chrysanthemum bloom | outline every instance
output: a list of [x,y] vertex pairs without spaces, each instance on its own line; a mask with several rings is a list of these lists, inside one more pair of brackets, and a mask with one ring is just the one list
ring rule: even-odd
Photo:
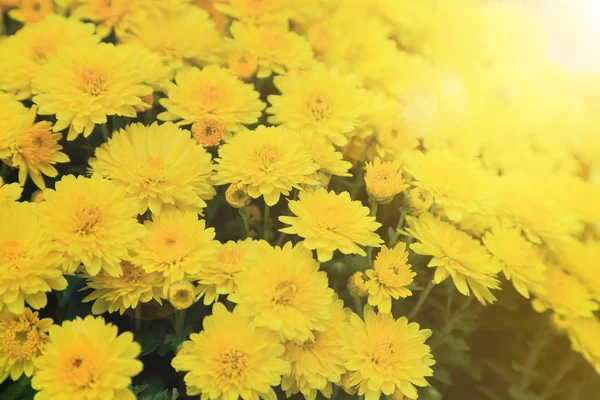
[[230,313],[221,302],[213,305],[213,314],[203,319],[203,331],[190,335],[190,340],[184,342],[180,351],[172,360],[172,366],[179,371],[186,371],[185,380],[187,394],[191,396],[198,395],[215,400],[239,399],[237,398],[276,400],[276,395],[271,386],[278,386],[281,381],[281,375],[289,373],[290,369],[289,363],[283,359],[284,347],[279,342],[277,335],[268,329],[258,327],[248,318],[241,315],[237,311]]
[[392,299],[404,298],[412,295],[412,292],[406,287],[413,282],[413,279],[416,274],[411,270],[411,266],[408,262],[408,256],[405,243],[400,242],[391,250],[384,245],[375,260],[373,269],[367,269],[366,274],[369,279],[366,283],[369,292],[368,303],[373,306],[377,306],[380,313],[387,313],[391,312]]
[[573,350],[583,355],[586,359],[594,368],[600,374],[600,344],[598,340],[600,336],[600,322],[596,316],[593,316],[589,318],[569,318],[567,325],[567,331],[571,344]]
[[561,268],[554,266],[549,266],[545,273],[545,279],[542,285],[542,292],[537,292],[532,289],[536,298],[532,302],[533,308],[538,312],[544,312],[549,309],[560,315],[567,316],[579,316],[588,318],[592,316],[594,312],[600,309],[600,305],[594,301],[593,295],[589,291],[577,278],[565,272]]
[[[207,12],[197,7],[187,6],[182,12],[156,16],[142,19],[129,29],[120,39],[125,43],[138,43],[160,56],[164,63],[172,68],[177,69],[192,63],[219,63],[217,53],[221,47],[221,38]],[[202,38],[202,40],[194,40],[190,38]]]
[[567,271],[579,279],[588,289],[597,300],[600,300],[600,271],[596,266],[600,265],[600,237],[596,240],[589,240],[585,242],[573,239],[563,242],[557,246],[556,254],[559,260],[560,265]]
[[0,177],[0,207],[5,207],[9,203],[17,201],[21,196],[22,191],[22,187],[17,183],[5,184],[3,179],[4,178]]
[[366,163],[366,172],[364,177],[367,191],[370,197],[380,204],[389,204],[394,198],[398,194],[409,186],[405,184],[398,162],[382,162],[378,156],[373,163]]
[[330,305],[331,317],[326,323],[324,331],[313,331],[314,337],[301,343],[290,341],[284,342],[286,350],[284,358],[291,363],[292,369],[290,374],[283,377],[282,387],[288,397],[300,391],[308,400],[316,400],[317,391],[321,392],[325,398],[331,398],[332,392],[332,383],[340,383],[341,375],[346,372],[345,364],[346,359],[343,347],[344,339],[348,332],[347,314],[343,307],[343,302],[339,299]]
[[214,3],[214,5],[217,10],[238,20],[249,22],[265,24],[263,23],[281,22],[288,18],[292,13],[294,8],[291,4],[290,0],[265,0],[261,1],[249,0],[225,0]]
[[367,256],[361,246],[379,247],[383,241],[375,231],[382,225],[375,221],[375,217],[369,216],[370,210],[359,201],[353,201],[347,191],[337,195],[333,190],[329,192],[324,189],[318,189],[314,192],[306,191],[299,192],[299,201],[289,201],[289,207],[296,217],[280,216],[280,221],[291,226],[279,230],[289,234],[296,234],[305,239],[302,243],[305,248],[316,250],[320,263],[331,259],[335,250],[339,250],[344,254],[357,254]]
[[203,296],[205,305],[209,305],[217,301],[220,295],[228,295],[236,292],[237,287],[236,280],[239,274],[251,267],[255,261],[255,251],[260,249],[269,248],[268,243],[263,241],[254,241],[250,239],[236,242],[230,241],[224,244],[219,244],[216,256],[206,263],[198,274],[193,277],[198,281],[198,299]]
[[198,121],[193,124],[191,130],[193,136],[197,143],[205,147],[213,147],[219,145],[229,132],[226,132],[225,128],[225,124],[219,121],[207,119]]
[[29,377],[31,377],[35,370],[34,361],[41,353],[45,345],[49,340],[47,333],[54,321],[49,318],[39,319],[37,313],[26,307],[21,314],[16,314],[9,312],[0,313],[0,382],[4,381],[9,375],[13,381],[17,381],[23,374]]
[[33,101],[39,106],[39,115],[56,115],[57,122],[54,126],[54,131],[60,131],[70,126],[66,140],[73,140],[82,132],[86,138],[91,134],[96,124],[106,123],[108,114],[132,117],[137,115],[134,107],[142,104],[142,97],[153,93],[152,87],[146,85],[151,75],[147,68],[147,64],[143,64],[144,58],[132,57],[127,46],[115,46],[106,42],[93,46],[81,46],[65,47],[60,50],[58,55],[48,62],[34,80],[32,86],[34,94]]
[[101,39],[94,35],[94,26],[55,14],[50,14],[40,22],[25,26],[0,44],[0,89],[17,94],[21,98],[31,97],[31,85],[33,80],[39,73],[46,63],[56,57],[59,49],[66,46],[79,45],[93,46]]
[[121,262],[122,275],[118,277],[113,277],[102,270],[97,276],[87,276],[86,287],[94,290],[84,298],[82,302],[94,301],[92,308],[93,314],[101,314],[107,312],[112,313],[117,311],[122,315],[128,309],[133,309],[138,307],[139,303],[147,303],[153,300],[161,304],[164,285],[164,278],[161,273],[156,272],[148,273],[140,266],[134,265],[128,261]]
[[241,208],[247,206],[251,202],[251,198],[248,193],[247,186],[248,185],[244,185],[236,183],[231,183],[227,189],[225,193],[225,199],[229,205],[235,208]]
[[247,50],[240,50],[232,52],[228,57],[227,62],[230,71],[235,75],[241,79],[246,79],[251,77],[257,72],[258,66],[258,59],[254,54]]
[[366,284],[367,276],[363,272],[357,271],[349,278],[348,282],[347,287],[351,295],[360,297],[368,295],[368,288]]
[[329,177],[332,175],[346,177],[353,176],[348,172],[352,165],[350,162],[344,160],[341,152],[336,151],[335,147],[326,139],[320,136],[308,135],[303,135],[304,143],[304,147],[309,150],[315,163],[319,166],[318,172],[322,173]]
[[197,213],[189,211],[169,210],[163,212],[159,215],[153,215],[152,221],[146,221],[144,225],[146,234],[137,250],[137,255],[133,261],[144,268],[148,272],[158,271],[163,274],[165,278],[164,293],[168,293],[168,286],[174,282],[185,279],[189,280],[191,276],[198,274],[201,270],[216,254],[218,242],[214,241],[215,233],[214,228],[205,228],[205,220],[199,220]]
[[46,345],[42,356],[35,360],[36,372],[32,380],[32,387],[38,391],[35,397],[39,399],[65,399],[69,398],[90,399],[103,398],[125,400],[135,400],[135,396],[129,389],[133,377],[142,371],[143,365],[137,358],[141,352],[141,346],[135,342],[132,332],[125,332],[119,335],[117,327],[104,321],[101,317],[86,316],[84,320],[79,317],[72,321],[64,321],[61,326],[54,325],[49,330],[50,342]]
[[428,266],[436,268],[433,282],[439,284],[449,276],[451,276],[457,289],[465,296],[469,296],[471,291],[482,304],[493,303],[496,299],[489,289],[499,289],[499,282],[495,275],[502,270],[502,264],[495,260],[483,245],[479,241],[448,223],[441,220],[429,213],[424,213],[417,217],[407,216],[408,227],[407,232],[422,243],[414,243],[409,247],[418,254],[432,256]]
[[427,189],[434,197],[436,205],[442,206],[446,216],[453,221],[460,221],[466,213],[476,213],[485,214],[490,212],[495,205],[494,200],[494,176],[485,174],[481,168],[467,159],[457,157],[443,150],[433,150],[425,154],[418,152],[406,153],[404,159],[404,168],[413,178],[413,185]]
[[0,159],[9,159],[12,154],[11,146],[22,127],[28,115],[28,109],[11,94],[0,92]]
[[434,200],[433,196],[429,190],[423,187],[417,187],[410,190],[407,197],[409,206],[418,212],[422,212],[427,211],[431,208]]
[[242,315],[253,319],[254,325],[267,327],[279,333],[282,338],[303,342],[313,337],[312,331],[322,331],[325,327],[324,323],[331,317],[330,308],[334,293],[329,287],[326,273],[319,270],[319,263],[314,260],[311,253],[300,245],[293,246],[290,241],[282,247],[266,247],[259,252],[251,267],[238,275],[236,279],[237,291],[229,295],[228,299],[237,304],[236,309]]
[[58,133],[52,133],[52,123],[48,121],[35,122],[37,108],[34,104],[30,110],[28,115],[21,129],[16,136],[11,148],[12,158],[10,158],[10,165],[19,169],[19,182],[22,187],[24,185],[28,174],[39,189],[45,189],[46,187],[43,176],[56,177],[59,173],[52,164],[70,162],[69,156],[61,152],[62,146],[57,143],[63,136]]
[[343,77],[334,70],[329,70],[321,64],[315,64],[310,69],[303,71],[293,71],[283,76],[274,77],[274,83],[282,95],[269,95],[268,100],[272,106],[266,110],[270,114],[274,114],[267,119],[273,124],[281,124],[287,128],[307,134],[322,136],[338,146],[342,146],[348,143],[348,136],[360,123],[359,118],[363,95],[349,79]]
[[0,311],[6,308],[11,312],[18,314],[23,312],[25,303],[35,309],[40,309],[47,305],[46,293],[55,290],[64,290],[67,286],[67,282],[60,267],[61,261],[60,254],[53,252],[52,243],[48,238],[48,233],[40,228],[40,222],[38,205],[30,203],[0,203]]
[[516,290],[525,297],[529,299],[529,289],[538,292],[542,290],[541,286],[545,278],[545,273],[546,267],[533,244],[525,239],[521,233],[521,229],[515,228],[502,227],[498,225],[482,239],[487,248],[502,264],[504,269],[504,273],[507,279],[511,280]]
[[214,181],[218,184],[237,183],[247,185],[248,194],[255,199],[263,195],[266,204],[273,206],[278,202],[281,195],[287,196],[293,188],[300,189],[300,185],[304,183],[311,184],[316,183],[310,177],[319,167],[312,160],[311,154],[303,145],[303,140],[298,133],[278,127],[270,127],[258,126],[255,131],[240,132],[219,148],[219,157],[216,161]]
[[179,71],[175,78],[175,85],[169,89],[168,97],[160,100],[160,104],[168,110],[159,114],[158,119],[168,121],[177,121],[181,125],[186,125],[205,120],[215,120],[224,124],[224,129],[228,132],[235,132],[245,129],[244,125],[255,124],[266,105],[259,100],[259,94],[251,84],[245,84],[234,75],[226,69],[212,65],[201,69],[191,68]]
[[55,249],[63,255],[63,268],[68,273],[74,273],[82,263],[88,275],[95,276],[102,270],[114,277],[122,275],[120,261],[128,259],[129,251],[137,245],[139,239],[144,233],[143,227],[137,223],[137,208],[134,201],[126,198],[125,191],[110,181],[95,174],[89,178],[70,175],[64,176],[55,186],[55,190],[47,189],[44,193],[46,200],[42,205],[43,209],[42,221],[47,230],[47,238],[52,241]]
[[140,123],[130,125],[113,134],[109,140],[96,149],[94,158],[90,159],[91,171],[111,180],[127,192],[127,197],[136,203],[137,214],[143,214],[149,208],[153,214],[160,214],[163,209],[176,208],[201,213],[206,204],[216,193],[209,180],[212,174],[213,167],[210,154],[191,137],[188,130],[183,130],[171,123],[159,124],[155,122],[150,126],[145,126]]
[[288,70],[305,68],[314,59],[310,43],[301,36],[288,30],[288,23],[281,23],[262,25],[247,24],[235,22],[229,28],[234,39],[229,43],[233,48],[247,50],[257,57],[258,72],[257,70],[257,78],[266,78],[273,74],[283,74]]
[[52,13],[54,8],[52,0],[20,0],[19,7],[11,10],[8,13],[9,17],[25,24],[29,24],[38,22],[44,19],[48,15]]
[[195,295],[195,288],[193,284],[186,280],[182,280],[173,283],[169,285],[168,292],[168,299],[171,304],[174,308],[178,310],[182,310],[190,307],[194,303]]
[[409,323],[405,316],[395,320],[391,313],[385,314],[381,313],[375,314],[373,310],[367,306],[364,313],[364,321],[353,313],[350,318],[350,326],[351,334],[347,335],[345,347],[348,359],[346,363],[346,369],[353,371],[348,383],[353,386],[359,386],[358,396],[364,395],[366,400],[378,400],[382,394],[390,395],[399,389],[406,397],[417,398],[417,392],[415,385],[421,387],[429,386],[425,378],[434,374],[431,368],[435,363],[430,352],[430,347],[424,343],[431,336],[432,331],[428,329],[420,330],[419,323]]

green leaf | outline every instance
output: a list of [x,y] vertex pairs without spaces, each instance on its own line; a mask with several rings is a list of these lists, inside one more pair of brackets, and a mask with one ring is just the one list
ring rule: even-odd
[[166,334],[164,327],[159,325],[153,327],[149,327],[146,329],[136,334],[136,339],[142,347],[142,355],[146,355],[151,353],[155,351],[163,342]]
[[439,368],[436,368],[435,372],[433,376],[434,379],[444,384],[448,385],[452,385],[453,383],[451,377],[449,373],[446,369],[437,367]]
[[187,324],[183,326],[180,332],[176,333],[168,334],[164,336],[164,344],[170,344],[174,349],[178,349],[181,345],[193,331],[192,326]]

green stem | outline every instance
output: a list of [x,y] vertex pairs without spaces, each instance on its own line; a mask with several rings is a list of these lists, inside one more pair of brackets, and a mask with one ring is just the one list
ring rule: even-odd
[[264,213],[263,218],[263,237],[265,241],[269,242],[270,238],[271,219],[270,218],[270,206],[265,203]]
[[434,284],[432,280],[427,286],[421,293],[416,304],[407,316],[408,320],[412,320],[418,313],[431,292],[434,286]]
[[574,368],[578,361],[578,357],[575,353],[571,352],[568,357],[561,366],[556,372],[550,381],[547,388],[543,393],[540,398],[541,400],[545,400],[549,398],[553,395],[556,388],[566,375],[570,371]]
[[394,247],[398,242],[399,233],[398,232],[403,226],[405,221],[406,215],[406,211],[403,209],[401,209],[401,212],[398,224],[397,224],[396,228],[390,237],[390,247]]
[[363,310],[361,298],[357,295],[352,295],[353,298],[356,310],[357,310],[357,314],[362,318],[363,318]]
[[184,310],[177,310],[175,311],[174,320],[174,328],[177,335],[180,335],[181,332],[185,323],[186,313],[187,309],[182,309]]
[[279,237],[276,242],[275,246],[281,246],[283,243],[286,236],[287,235],[283,232],[281,232]]
[[336,400],[338,396],[339,392],[339,386],[335,385],[333,385],[333,391],[332,395],[331,400]]
[[532,375],[531,372],[537,362],[542,351],[551,336],[551,330],[546,326],[542,326],[539,330],[532,344],[528,355],[523,365],[521,379],[518,387],[519,393],[525,393],[530,383]]
[[430,345],[431,349],[432,350],[440,346],[445,343],[449,335],[454,329],[455,325],[460,319],[464,312],[469,306],[473,300],[474,296],[469,296],[467,299],[455,313],[454,311],[452,318],[447,318],[447,322],[441,332],[443,335],[441,340],[434,342]]
[[239,214],[242,219],[244,228],[244,232],[245,238],[246,238],[250,236],[250,231],[248,215],[247,215],[245,207],[239,209]]
[[142,313],[141,308],[141,304],[138,304],[137,307],[136,306],[134,310],[135,316],[135,330],[139,332],[141,328],[141,319]]
[[100,125],[103,138],[105,142],[108,141],[109,135],[108,121],[105,123]]

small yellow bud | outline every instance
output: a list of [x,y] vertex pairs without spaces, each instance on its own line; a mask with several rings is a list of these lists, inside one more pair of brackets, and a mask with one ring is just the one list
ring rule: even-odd
[[370,197],[379,203],[384,204],[390,203],[394,197],[409,186],[405,184],[399,164],[390,162],[383,162],[377,157],[372,164],[367,162],[366,166],[365,181],[367,191]]
[[254,205],[251,204],[244,208],[244,211],[248,217],[249,221],[258,223],[262,221],[262,212],[258,206]]
[[45,197],[43,191],[39,190],[37,190],[32,193],[30,201],[36,203],[40,203],[45,201]]
[[366,286],[366,282],[365,275],[361,272],[355,272],[350,278],[348,282],[348,289],[352,295],[357,296],[364,296],[367,294],[368,290]]
[[257,57],[252,53],[246,50],[243,50],[232,53],[228,58],[228,65],[230,70],[237,76],[242,79],[246,79],[252,76],[256,73],[258,64],[257,61]]
[[192,126],[192,133],[195,140],[201,145],[205,147],[211,147],[218,146],[225,136],[225,125],[219,121],[207,119],[195,122]]
[[402,392],[398,390],[397,390],[391,395],[391,399],[394,400],[413,400],[409,398],[404,396]]
[[433,202],[433,196],[429,190],[421,187],[418,187],[411,189],[408,195],[408,203],[410,207],[415,209],[418,211],[427,211],[432,206]]
[[228,204],[235,208],[241,208],[247,206],[251,202],[251,198],[248,194],[246,185],[244,185],[237,183],[232,183],[226,191],[225,196],[226,200]]
[[346,372],[345,374],[341,376],[340,385],[345,392],[350,395],[353,395],[357,393],[358,389],[355,387],[350,385],[349,382],[351,372]]
[[182,280],[174,283],[170,285],[168,293],[168,299],[171,304],[175,309],[180,310],[185,309],[189,307],[194,303],[195,295],[195,288],[193,284],[187,281]]

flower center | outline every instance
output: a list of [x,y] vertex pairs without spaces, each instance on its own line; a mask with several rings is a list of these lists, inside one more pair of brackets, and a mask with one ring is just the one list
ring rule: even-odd
[[259,147],[255,150],[255,155],[258,162],[263,170],[267,170],[271,168],[271,166],[279,160],[281,156],[278,150],[273,146],[268,144],[264,144]]
[[141,278],[145,275],[143,268],[135,265],[128,261],[122,261],[121,266],[123,273],[122,277],[118,278],[121,281],[132,283],[138,283]]
[[21,153],[28,163],[32,163],[37,164],[50,161],[50,157],[57,144],[57,140],[53,136],[50,130],[52,125],[50,122],[44,121],[34,124],[34,126],[22,133],[21,137],[18,143],[18,152]]
[[280,49],[284,49],[289,46],[289,40],[281,31],[273,29],[268,29],[262,36],[262,40],[265,45],[273,51],[279,51]]
[[161,157],[151,156],[146,159],[147,164],[152,168],[152,169],[161,171],[165,169],[166,166],[163,159]]
[[201,88],[196,94],[196,96],[203,107],[208,111],[213,111],[219,108],[225,97],[222,86],[217,85],[213,84],[209,84]]
[[217,260],[222,263],[225,264],[238,264],[242,258],[242,252],[236,249],[231,249],[233,250],[224,250],[219,252],[217,256]]
[[309,98],[307,102],[307,107],[311,116],[315,122],[320,122],[328,120],[332,113],[332,102],[328,97],[323,94],[319,93],[313,93]]
[[127,5],[128,0],[95,0],[94,3],[95,9],[100,16],[102,20],[108,20],[114,24],[118,22],[122,17],[125,13]]
[[220,355],[217,360],[220,374],[225,380],[232,381],[237,381],[242,378],[247,368],[248,360],[247,354],[237,349],[225,349]]
[[242,7],[246,15],[251,15],[257,17],[262,16],[266,14],[273,9],[273,0],[243,0]]
[[219,145],[224,136],[225,132],[225,126],[222,122],[214,120],[208,119],[204,119],[193,124],[192,129],[192,133],[196,141],[201,145],[206,147],[210,147]]
[[19,321],[15,321],[10,324],[5,333],[4,339],[2,344],[5,352],[14,358],[31,360],[37,357],[39,350],[43,344],[37,328],[28,321],[21,320]]
[[375,365],[384,367],[389,366],[395,357],[397,353],[396,344],[389,342],[385,342],[378,344],[375,350],[371,356],[371,360]]
[[67,369],[67,373],[70,380],[77,386],[81,388],[85,388],[92,387],[95,382],[95,370],[94,366],[92,362],[81,357],[75,357],[70,360]]
[[45,15],[53,11],[53,6],[51,0],[22,0],[20,7],[24,15],[24,19],[28,22],[37,22],[43,19]]
[[101,214],[98,208],[94,206],[88,206],[90,207],[85,207],[78,212],[76,216],[76,229],[78,233],[85,235],[90,234],[93,229],[101,222]]
[[174,299],[178,302],[183,303],[187,303],[189,300],[190,295],[189,291],[182,289],[179,290],[175,292]]
[[91,69],[84,69],[81,74],[81,89],[85,92],[93,96],[97,96],[107,88],[107,74],[104,72]]
[[286,281],[281,283],[276,287],[275,294],[272,301],[276,304],[283,305],[289,305],[293,300],[298,290],[295,284],[291,281]]
[[0,242],[0,264],[7,264],[23,256],[24,254],[20,247],[20,245],[18,242],[11,240]]

